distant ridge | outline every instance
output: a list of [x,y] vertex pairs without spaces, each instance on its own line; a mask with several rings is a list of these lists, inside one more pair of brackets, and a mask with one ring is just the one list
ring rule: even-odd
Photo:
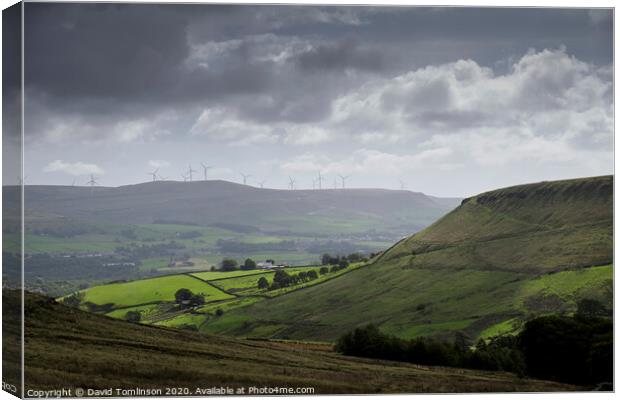
[[[161,181],[114,187],[88,187],[29,185],[25,187],[25,197],[26,217],[32,216],[54,218],[65,218],[88,221],[138,224],[169,220],[205,225],[224,223],[245,225],[268,231],[279,230],[296,231],[297,226],[306,224],[305,230],[320,229],[322,225],[334,225],[338,221],[351,226],[351,231],[363,232],[370,229],[385,230],[406,226],[410,229],[418,230],[428,225],[457,205],[460,199],[443,199],[409,191],[378,189],[351,189],[293,190],[262,189],[225,181],[214,180],[189,182]],[[3,196],[6,206],[15,207],[19,204],[18,187],[4,187]]]

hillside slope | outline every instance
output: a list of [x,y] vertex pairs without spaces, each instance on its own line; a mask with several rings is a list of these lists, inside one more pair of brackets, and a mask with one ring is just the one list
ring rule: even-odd
[[[130,224],[147,224],[160,221],[203,225],[232,224],[269,231],[285,231],[323,233],[337,233],[362,232],[372,229],[420,229],[428,225],[457,205],[460,199],[436,198],[412,191],[373,189],[281,190],[257,188],[224,181],[199,181],[188,183],[169,181],[159,181],[118,187],[29,186],[25,186],[25,213],[29,223],[44,217],[67,218],[73,220]],[[17,186],[3,187],[4,206],[9,210],[18,206]]]
[[[524,379],[505,373],[495,373],[434,367],[430,368],[394,362],[386,362],[341,356],[326,349],[313,349],[311,345],[298,345],[240,340],[202,335],[185,331],[151,327],[128,323],[65,307],[41,296],[26,293],[25,354],[26,389],[46,390],[55,389],[153,388],[187,388],[190,392],[177,392],[172,395],[197,395],[196,388],[210,389],[217,387],[266,387],[313,388],[315,394],[336,393],[378,393],[514,391],[547,391],[576,390],[572,386],[549,382]],[[3,341],[3,350],[18,349],[16,341],[19,331],[13,328],[19,325],[21,299],[18,292],[4,289],[3,294],[3,324],[6,334]],[[14,385],[19,378],[17,358],[3,358],[3,381]]]
[[584,297],[599,299],[611,307],[612,296],[613,228],[613,176],[600,177],[524,185],[489,192],[464,200],[460,206],[425,230],[397,244],[369,266],[348,273],[345,277],[231,312],[215,323],[206,326],[206,331],[237,335],[334,340],[353,327],[372,322],[380,325],[383,330],[404,337],[423,335],[450,335],[461,330],[472,338],[516,330],[524,319],[536,314],[574,310],[576,301]]

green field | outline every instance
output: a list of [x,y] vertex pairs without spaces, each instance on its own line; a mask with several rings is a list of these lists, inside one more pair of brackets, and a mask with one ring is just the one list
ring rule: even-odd
[[260,275],[269,272],[265,270],[239,270],[237,271],[224,272],[216,271],[209,271],[194,273],[190,274],[204,280],[209,281],[213,280],[234,278],[248,275]]
[[[272,284],[275,272],[270,270],[205,271],[195,273],[170,275],[127,282],[97,286],[83,290],[82,308],[98,306],[97,311],[114,318],[124,319],[128,311],[136,311],[141,313],[141,323],[172,327],[193,327],[194,329],[205,330],[207,325],[218,324],[221,318],[215,315],[218,310],[225,312],[248,306],[254,303],[319,284],[364,266],[362,263],[353,263],[346,269],[319,275],[318,279],[300,283],[294,286],[273,290],[259,290],[257,284],[260,277],[265,277]],[[180,288],[186,288],[197,294],[204,294],[206,305],[185,309],[174,303],[174,295]],[[319,271],[320,267],[315,266],[285,268],[286,273],[293,274],[312,270]]]
[[142,304],[158,302],[170,302],[174,301],[174,295],[177,290],[181,288],[186,288],[195,293],[202,293],[207,301],[222,300],[233,297],[198,279],[185,275],[173,275],[136,281],[94,287],[83,291],[85,295],[84,302],[89,302],[100,305],[107,304],[112,304],[116,307],[128,307]]

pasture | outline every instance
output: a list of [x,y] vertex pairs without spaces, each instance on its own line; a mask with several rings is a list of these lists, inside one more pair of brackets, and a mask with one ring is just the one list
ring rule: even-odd
[[109,304],[113,304],[115,308],[122,307],[128,307],[142,304],[160,302],[173,302],[175,293],[179,288],[186,288],[195,293],[203,294],[206,301],[211,301],[222,300],[233,297],[196,278],[186,275],[172,275],[162,277],[152,278],[128,282],[97,286],[84,290],[84,302],[89,302],[100,305]]

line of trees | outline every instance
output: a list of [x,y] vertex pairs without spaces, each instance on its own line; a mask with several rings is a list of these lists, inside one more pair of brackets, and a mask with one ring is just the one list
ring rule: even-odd
[[273,281],[270,286],[268,281],[265,277],[261,277],[257,282],[257,285],[260,290],[273,290],[288,287],[318,279],[318,273],[314,270],[300,272],[297,274],[290,274],[283,270],[276,270]]
[[[229,258],[222,259],[221,268],[222,271],[232,271],[241,269],[242,270],[253,270],[257,268],[257,263],[253,259],[249,258],[246,259],[243,264],[239,265],[235,259]],[[274,260],[269,260],[272,261]]]
[[429,337],[420,337],[408,340],[385,334],[373,325],[358,328],[342,336],[336,344],[336,350],[346,355],[401,361],[427,365],[434,365],[514,372],[521,376],[528,376],[580,385],[599,385],[608,389],[613,379],[613,324],[611,318],[601,315],[600,309],[594,314],[583,311],[584,304],[579,304],[582,306],[574,316],[545,316],[528,321],[518,336],[498,336],[487,341],[481,340],[473,348],[468,345],[462,334],[458,334],[452,343]]
[[345,264],[348,266],[349,263],[353,263],[363,261],[368,261],[368,259],[363,255],[359,253],[352,253],[347,256],[347,255],[342,256],[338,255],[337,256],[333,256],[328,253],[324,253],[321,258],[321,265],[338,265]]

